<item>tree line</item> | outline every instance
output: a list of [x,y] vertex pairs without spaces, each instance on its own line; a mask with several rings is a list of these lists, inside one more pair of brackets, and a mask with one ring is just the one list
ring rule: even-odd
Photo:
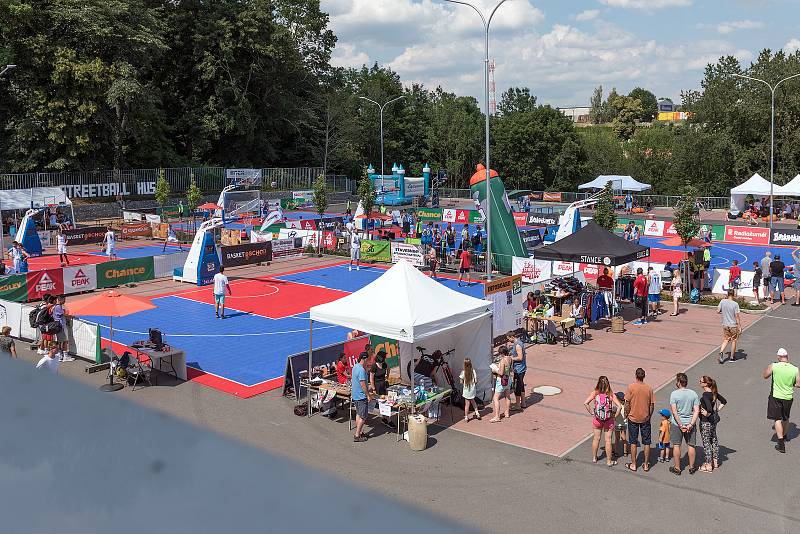
[[[0,63],[16,63],[18,69],[0,79],[0,171],[20,172],[201,165],[236,166],[322,166],[326,172],[359,177],[368,163],[380,168],[380,109],[360,96],[382,103],[403,96],[384,111],[384,148],[387,173],[394,162],[403,164],[409,175],[418,175],[427,161],[435,171],[446,168],[452,185],[466,187],[476,164],[484,159],[484,116],[475,98],[404,82],[389,67],[376,65],[345,69],[330,66],[336,40],[318,0],[87,0],[78,3],[54,0],[0,0]],[[539,102],[527,87],[512,87],[500,96],[497,115],[491,118],[492,163],[512,189],[569,190],[600,174],[628,174],[653,185],[653,193],[677,195],[687,180],[706,195],[720,195],[755,172],[769,176],[769,93],[764,86],[732,77],[738,72],[774,81],[800,71],[800,55],[764,50],[752,64],[743,67],[734,57],[724,57],[707,67],[699,89],[681,93],[681,109],[692,114],[688,122],[658,123],[655,94],[641,87],[625,95],[596,88],[590,101],[592,125],[577,126],[557,109]],[[776,94],[776,181],[782,184],[800,171],[800,80],[785,83]]]

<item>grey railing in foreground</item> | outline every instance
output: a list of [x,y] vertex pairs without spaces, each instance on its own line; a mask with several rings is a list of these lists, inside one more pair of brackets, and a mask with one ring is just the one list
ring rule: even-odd
[[[0,391],[4,392],[0,419],[5,441],[14,445],[5,447],[0,462],[4,475],[0,480],[5,508],[17,512],[4,514],[4,532],[57,532],[63,534],[90,532],[137,532],[140,528],[136,516],[158,526],[157,531],[175,534],[234,531],[275,532],[305,532],[315,527],[312,519],[335,504],[334,532],[369,533],[378,525],[382,534],[421,532],[466,533],[474,530],[454,524],[370,490],[362,489],[347,480],[252,447],[155,411],[116,394],[100,393],[91,386],[37,369],[28,361],[4,359],[0,363]],[[320,422],[302,418],[310,434],[319,431]],[[347,431],[337,427],[329,431],[340,444]],[[389,454],[396,445],[388,435],[384,443],[377,443]],[[153,396],[147,388],[137,391],[134,396]],[[284,417],[296,419],[287,405]],[[197,510],[214,510],[213,514],[198,514]],[[233,499],[230,488],[238,489]]]
[[[0,174],[0,186],[4,189],[27,189],[38,187],[74,185],[78,186],[109,183],[126,184],[127,191],[131,194],[137,194],[136,183],[156,182],[162,170],[174,194],[187,191],[192,175],[202,191],[219,191],[227,184],[224,167],[180,167],[176,168],[129,169],[115,170],[78,171],[7,174]],[[263,182],[268,189],[285,190],[311,189],[315,180],[322,172],[322,167],[298,167],[296,168],[262,168]],[[355,183],[346,176],[327,174],[326,181],[329,189],[334,192],[353,191]]]

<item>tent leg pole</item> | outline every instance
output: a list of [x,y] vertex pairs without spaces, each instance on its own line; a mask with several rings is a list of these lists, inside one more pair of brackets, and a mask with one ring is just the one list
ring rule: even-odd
[[107,392],[114,392],[123,389],[123,384],[114,382],[113,363],[113,317],[109,316],[109,320],[110,336],[109,334],[110,351],[109,374],[109,383],[101,386],[99,390]]
[[311,318],[309,321],[309,340],[308,363],[308,385],[306,393],[307,395],[307,417],[311,417],[312,414],[311,409],[311,399],[310,388],[312,376],[311,369],[312,371],[313,347],[313,321]]

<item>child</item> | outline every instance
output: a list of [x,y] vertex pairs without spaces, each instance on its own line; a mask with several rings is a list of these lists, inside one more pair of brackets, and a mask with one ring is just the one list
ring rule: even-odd
[[[471,286],[471,277],[470,273],[471,263],[470,252],[465,248],[461,248],[459,255],[459,275],[458,286],[461,286],[465,273],[467,278],[467,286]],[[462,247],[464,244],[462,241]]]
[[663,409],[659,412],[662,417],[659,433],[659,442],[657,446],[659,453],[659,462],[669,462],[670,458],[670,452],[671,448],[670,441],[670,410],[666,409]]
[[[620,403],[620,408],[616,409],[615,412],[614,433],[615,439],[614,452],[617,457],[628,456],[627,427],[626,416],[624,407],[625,395],[623,392],[617,392],[616,396]],[[621,448],[622,450],[622,454],[616,451]]]
[[476,387],[477,377],[471,362],[470,358],[464,358],[463,369],[459,377],[463,387],[462,395],[464,399],[464,418],[465,422],[469,422],[469,414],[470,404],[474,409],[475,419],[482,420],[475,400],[476,392]]
[[428,262],[430,269],[430,274],[431,278],[436,278],[436,271],[438,266],[437,251],[435,246],[432,246],[429,250],[428,258]]

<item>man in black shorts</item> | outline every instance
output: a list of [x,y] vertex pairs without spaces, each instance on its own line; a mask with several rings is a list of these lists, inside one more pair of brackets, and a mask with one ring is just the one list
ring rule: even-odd
[[443,361],[443,356],[441,350],[436,350],[430,355],[423,353],[422,354],[414,367],[414,385],[421,385],[426,388],[430,388],[434,384],[438,385],[436,381],[435,374],[438,369],[441,365]]

